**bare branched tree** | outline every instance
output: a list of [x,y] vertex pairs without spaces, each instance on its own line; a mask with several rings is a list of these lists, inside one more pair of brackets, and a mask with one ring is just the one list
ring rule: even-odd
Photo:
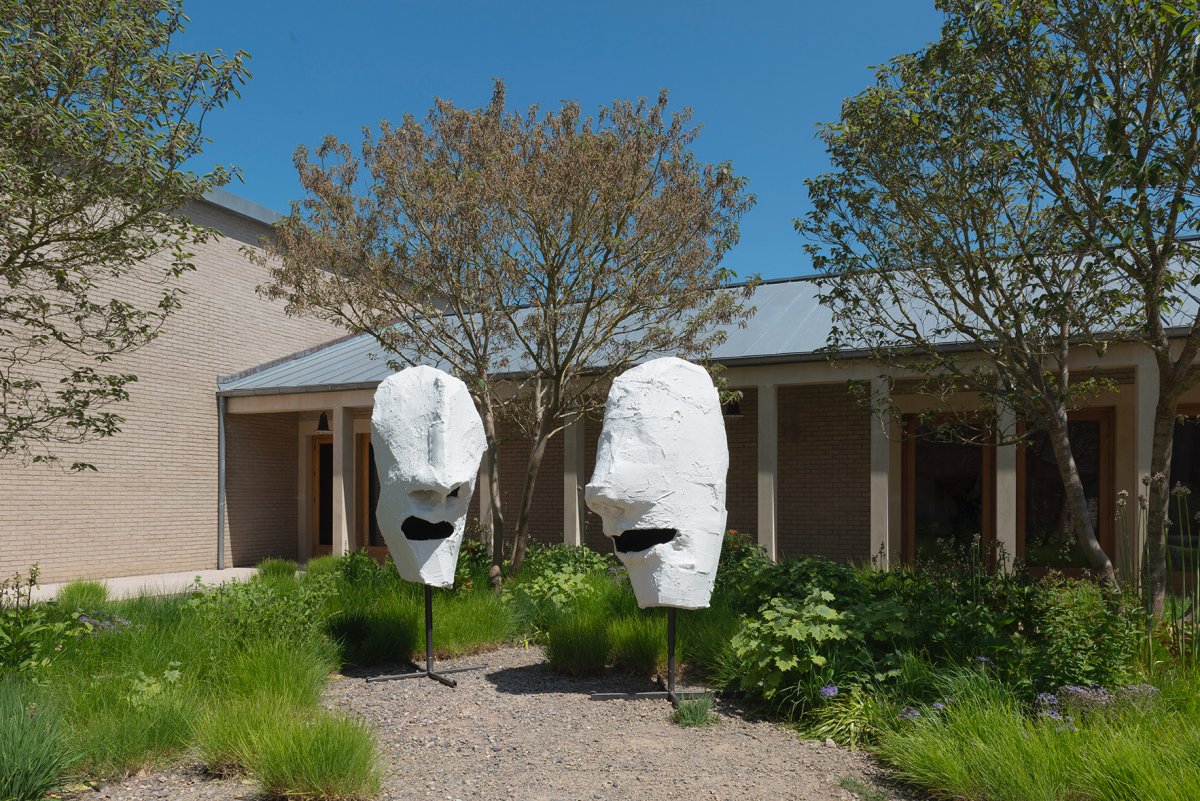
[[[723,290],[733,274],[720,263],[737,238],[737,222],[753,201],[728,165],[702,164],[690,150],[697,133],[687,110],[669,115],[665,92],[656,101],[616,102],[587,119],[573,102],[546,114],[535,107],[522,114],[505,111],[505,86],[497,81],[490,105],[471,111],[440,100],[422,122],[408,115],[398,126],[382,125],[377,136],[368,132],[359,155],[330,137],[317,152],[316,164],[302,148],[295,158],[308,197],[296,205],[268,250],[277,256],[268,293],[286,299],[292,312],[308,311],[375,338],[398,364],[438,363],[468,381],[484,420],[493,467],[498,466],[498,415],[516,420],[531,439],[524,490],[508,552],[515,571],[524,559],[534,487],[546,446],[572,416],[593,412],[604,399],[597,390],[635,361],[657,354],[706,355],[723,337],[721,326],[740,323],[749,312],[740,300],[749,289]],[[506,552],[498,486],[492,486],[494,579]]]

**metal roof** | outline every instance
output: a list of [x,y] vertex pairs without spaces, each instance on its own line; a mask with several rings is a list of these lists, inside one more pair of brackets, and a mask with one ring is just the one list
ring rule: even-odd
[[[726,340],[710,354],[714,360],[727,364],[796,361],[825,357],[816,353],[825,346],[831,323],[830,311],[818,303],[816,285],[811,276],[765,281],[756,287],[747,305],[757,308],[744,327],[732,326],[726,328]],[[218,379],[219,393],[225,395],[289,394],[299,392],[373,388],[391,373],[387,355],[373,338],[366,334],[340,339],[314,349],[231,376]],[[519,373],[523,366],[514,362],[512,370]]]

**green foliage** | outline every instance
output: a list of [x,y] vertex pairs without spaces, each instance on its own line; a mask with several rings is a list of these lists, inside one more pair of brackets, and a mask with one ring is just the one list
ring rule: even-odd
[[769,702],[791,703],[793,709],[802,708],[833,675],[835,665],[831,663],[837,644],[849,638],[841,613],[829,605],[834,599],[833,593],[815,589],[800,603],[772,597],[760,607],[757,618],[747,619],[733,640],[732,647],[738,672],[731,683]]
[[380,793],[381,779],[374,736],[364,724],[322,710],[307,718],[281,721],[252,744],[258,753],[252,757],[253,770],[269,797],[293,799],[313,799],[317,801],[348,801],[373,798]]
[[260,640],[275,639],[287,641],[301,641],[321,636],[328,623],[329,601],[338,589],[331,577],[317,576],[289,585],[253,581],[245,583],[231,582],[189,601],[207,634],[214,639],[244,644]]
[[92,612],[102,609],[108,601],[108,589],[105,584],[95,581],[76,581],[66,584],[58,592],[55,599],[59,607],[68,611],[79,611]]
[[719,720],[712,710],[715,697],[711,694],[706,694],[698,698],[679,701],[672,713],[672,721],[682,727],[698,728],[715,725]]
[[32,687],[15,677],[0,675],[0,799],[7,801],[37,801],[58,787],[73,760],[58,709],[43,693],[34,692]]
[[45,605],[32,602],[33,591],[38,585],[39,569],[35,564],[24,579],[19,573],[0,583],[0,669],[18,672],[36,672],[48,667],[60,650],[82,629],[74,620],[55,620],[51,618]]
[[1039,582],[1032,596],[1028,646],[1023,672],[1037,689],[1051,689],[1071,684],[1121,686],[1132,681],[1135,675],[1133,655],[1138,651],[1140,636],[1137,618],[1140,611],[1134,599],[1125,599],[1089,582],[1050,577]]
[[348,609],[336,618],[331,628],[332,634],[341,645],[345,660],[354,664],[367,666],[408,660],[423,643],[422,624],[424,607],[412,593],[391,592],[378,596],[364,606]]
[[615,567],[618,563],[613,555],[600,553],[589,548],[563,544],[547,545],[535,542],[529,544],[519,576],[522,581],[537,577],[558,574],[571,574],[584,575],[602,572]]
[[0,329],[6,333],[0,345],[0,455],[91,469],[89,463],[64,461],[59,448],[116,433],[124,419],[108,407],[126,399],[135,375],[113,368],[114,358],[154,339],[166,319],[180,304],[179,275],[192,268],[190,246],[211,234],[175,210],[230,179],[230,171],[220,166],[203,175],[191,173],[207,142],[201,130],[207,114],[224,104],[247,78],[244,53],[188,52],[177,41],[186,21],[180,0],[139,0],[100,4],[85,0],[0,0],[0,137]]
[[507,596],[517,617],[525,627],[535,632],[545,631],[553,622],[594,592],[595,584],[587,574],[575,572],[550,572],[535,574],[516,583]]
[[333,574],[340,575],[341,571],[341,564],[344,557],[328,555],[310,558],[304,565],[304,570],[306,578],[314,578],[325,575]]
[[257,566],[256,577],[268,581],[294,578],[299,565],[293,560],[270,557],[262,560]]
[[455,657],[499,646],[513,636],[517,627],[511,608],[483,585],[473,591],[452,593],[446,592],[434,592],[434,615],[435,619],[434,638],[435,654],[441,658]]

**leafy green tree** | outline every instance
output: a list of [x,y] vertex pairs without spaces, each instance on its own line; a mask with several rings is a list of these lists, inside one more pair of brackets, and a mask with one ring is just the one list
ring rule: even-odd
[[[179,0],[0,0],[0,456],[63,465],[60,448],[118,432],[122,419],[112,405],[127,398],[127,387],[137,377],[115,367],[113,359],[152,340],[180,300],[176,279],[192,266],[187,248],[209,234],[175,213],[210,187],[226,183],[231,173],[220,166],[200,176],[185,169],[206,143],[201,130],[206,114],[230,98],[247,76],[244,54],[186,53],[171,46],[186,21]],[[73,470],[93,467],[76,461]]]
[[[821,130],[834,170],[807,182],[813,210],[797,224],[816,267],[821,270],[821,301],[833,312],[831,347],[861,352],[916,377],[913,394],[927,397],[926,417],[938,432],[1008,443],[1021,439],[1018,418],[1048,433],[1063,483],[1074,536],[1093,569],[1113,580],[1113,565],[1099,544],[1069,440],[1068,411],[1104,386],[1098,378],[1073,376],[1068,357],[1074,344],[1104,347],[1103,333],[1124,327],[1125,295],[1104,264],[1082,249],[1072,248],[1068,231],[1012,133],[1016,121],[1012,110],[993,100],[994,89],[983,61],[948,28],[943,40],[921,52],[896,58],[878,70],[876,85],[844,103],[840,121]],[[883,412],[895,412],[889,396],[876,396]],[[956,401],[969,392],[978,400],[968,406]]]
[[[490,105],[472,111],[440,99],[422,122],[411,116],[366,136],[360,154],[330,136],[311,159],[306,148],[296,152],[296,164],[307,193],[267,246],[274,256],[269,295],[286,300],[291,311],[313,313],[356,332],[373,335],[396,365],[439,363],[468,382],[482,416],[496,482],[500,414],[517,421],[531,440],[524,487],[508,549],[514,571],[525,555],[534,488],[546,446],[572,416],[590,414],[603,405],[606,382],[634,362],[663,352],[703,358],[724,336],[721,327],[745,319],[744,291],[720,290],[733,274],[720,263],[738,236],[737,222],[753,200],[729,166],[700,163],[690,148],[698,132],[687,110],[670,114],[665,92],[655,101],[616,101],[589,119],[570,101],[551,113],[506,111],[504,83],[497,81]],[[505,547],[498,484],[493,483],[493,578],[497,581]]]
[[[914,208],[931,178],[919,162],[908,162],[908,177],[897,176],[888,197],[900,201],[906,181],[914,190],[903,224],[933,225],[936,231],[873,230],[892,241],[941,240],[934,247],[912,249],[905,259],[878,260],[880,270],[910,268],[916,275],[927,260],[979,252],[963,244],[1039,220],[1039,234],[1006,256],[993,278],[980,264],[965,263],[953,287],[989,279],[996,289],[995,302],[969,309],[972,315],[997,315],[1022,296],[1037,300],[1034,316],[995,316],[998,324],[972,330],[987,336],[964,336],[969,345],[1027,337],[1029,321],[1061,322],[1070,335],[1059,339],[1061,346],[1131,342],[1148,348],[1157,368],[1158,399],[1154,413],[1146,534],[1148,597],[1152,612],[1161,614],[1165,597],[1169,476],[1178,398],[1200,380],[1200,295],[1195,233],[1200,232],[1200,58],[1200,8],[1194,0],[939,0],[947,20],[939,42],[914,56],[898,59],[888,70],[906,66],[919,82],[958,81],[973,87],[958,106],[944,106],[942,133],[948,140],[967,135],[973,142],[960,153],[961,165],[939,172],[941,197],[961,204],[962,211],[938,220]],[[982,113],[997,120],[989,139],[1010,154],[999,175],[1017,176],[1024,188],[1012,198],[986,201],[996,213],[979,217],[972,187],[986,161],[975,148],[975,121]],[[819,212],[806,225],[818,239],[853,241],[834,210],[853,199],[856,211],[873,206],[869,176],[859,185],[857,164],[848,163],[843,184],[816,181]],[[907,96],[916,140],[928,135],[920,83]],[[1036,270],[1020,267],[1030,255],[1053,277],[1048,288],[1029,293]],[[1041,363],[1054,375],[1059,360],[1034,348],[1028,373]],[[844,249],[825,252],[835,273],[848,257]],[[1061,315],[1063,304],[1095,310],[1080,317]],[[1059,377],[1055,393],[1070,391]],[[1051,422],[1030,414],[1040,426]],[[1066,454],[1054,446],[1061,464]]]
[[1126,292],[1136,316],[1120,338],[1149,348],[1156,366],[1158,387],[1147,490],[1146,550],[1149,604],[1156,617],[1162,614],[1166,591],[1169,478],[1179,396],[1200,382],[1200,294],[1200,264],[1194,234],[1200,233],[1200,7],[1195,0],[1031,0],[981,3],[946,1],[951,32],[977,54],[994,84],[994,101],[1011,110],[1021,153],[1065,226],[1069,247],[1093,257]]

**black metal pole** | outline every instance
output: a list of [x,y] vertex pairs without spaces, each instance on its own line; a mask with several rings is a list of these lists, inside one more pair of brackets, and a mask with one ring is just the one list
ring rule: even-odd
[[425,620],[426,658],[426,672],[433,674],[433,619],[432,596],[432,585],[424,584]]
[[675,688],[676,674],[675,654],[676,638],[676,609],[672,606],[668,611],[667,630],[668,644],[667,667],[668,675],[667,680],[668,684],[667,693],[673,704],[676,700]]

